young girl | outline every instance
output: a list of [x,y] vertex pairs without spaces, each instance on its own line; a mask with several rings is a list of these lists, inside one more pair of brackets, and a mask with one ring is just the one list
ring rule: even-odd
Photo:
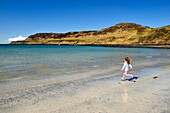
[[124,80],[125,76],[131,76],[133,79],[133,75],[128,73],[129,70],[132,69],[132,65],[130,63],[130,58],[129,57],[125,57],[124,60],[124,64],[121,70],[125,71],[124,72],[122,77],[121,80]]

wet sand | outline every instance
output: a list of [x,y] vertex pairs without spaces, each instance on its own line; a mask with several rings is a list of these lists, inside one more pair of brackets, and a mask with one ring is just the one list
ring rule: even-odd
[[71,77],[72,78],[66,77],[59,81],[58,79],[47,79],[47,81],[42,84],[34,84],[29,87],[24,86],[13,90],[0,91],[0,113],[169,113],[170,111],[170,85],[169,87],[170,79],[170,65],[166,64],[160,68],[153,67],[154,70],[150,71],[148,67],[142,69],[138,68],[135,71],[141,72],[136,82],[130,81],[120,81],[121,74],[118,70],[113,73],[115,74],[106,73],[102,73],[97,76],[90,76],[86,75]]

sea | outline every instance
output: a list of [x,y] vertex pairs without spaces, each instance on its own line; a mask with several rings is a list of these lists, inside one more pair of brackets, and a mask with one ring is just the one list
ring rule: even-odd
[[122,73],[120,70],[124,63],[123,59],[127,56],[131,58],[131,63],[133,66],[133,72],[139,75],[145,72],[140,69],[148,69],[147,72],[155,69],[159,70],[163,66],[170,64],[170,49],[142,48],[136,48],[112,47],[90,46],[77,46],[55,45],[6,45],[0,45],[0,90],[7,86],[8,84],[10,88],[13,84],[20,83],[24,84],[26,80],[27,81],[34,81],[38,83],[38,81],[45,79],[59,78],[63,76],[65,77],[80,76],[88,75],[88,77],[93,76],[107,75],[109,74],[114,76],[114,74],[118,76],[118,72],[121,78]]

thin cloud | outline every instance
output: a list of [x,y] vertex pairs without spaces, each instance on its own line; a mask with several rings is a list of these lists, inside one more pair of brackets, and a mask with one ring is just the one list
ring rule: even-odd
[[21,34],[20,36],[12,38],[9,38],[8,40],[9,42],[16,41],[21,41],[26,39],[28,37],[23,37]]

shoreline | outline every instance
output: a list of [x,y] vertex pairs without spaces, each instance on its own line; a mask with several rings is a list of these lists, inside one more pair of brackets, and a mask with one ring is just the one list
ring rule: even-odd
[[149,48],[164,49],[170,49],[170,44],[0,44],[0,45],[4,46],[13,45],[49,45],[64,46],[91,46],[106,47],[113,47],[128,48]]

